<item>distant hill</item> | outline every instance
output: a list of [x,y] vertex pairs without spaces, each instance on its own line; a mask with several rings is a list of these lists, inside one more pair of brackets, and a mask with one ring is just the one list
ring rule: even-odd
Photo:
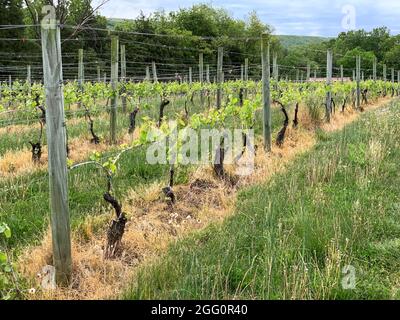
[[[280,40],[283,46],[284,47],[289,49],[289,48],[300,45],[314,44],[329,40],[329,38],[321,37],[307,36],[285,35],[277,35],[277,36]],[[107,25],[108,28],[112,29],[117,23],[122,22],[126,20],[129,21],[130,19],[108,18]]]
[[283,46],[284,47],[289,49],[290,48],[295,46],[311,44],[315,44],[323,42],[329,40],[329,38],[322,37],[306,36],[285,35],[277,35],[277,36],[280,40]]

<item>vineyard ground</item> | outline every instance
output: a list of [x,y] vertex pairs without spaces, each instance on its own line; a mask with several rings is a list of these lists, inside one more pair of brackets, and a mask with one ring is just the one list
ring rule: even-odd
[[[360,119],[336,133],[318,132],[316,144],[269,181],[254,185],[239,192],[233,215],[221,224],[215,224],[171,246],[166,255],[149,265],[140,268],[123,295],[124,299],[400,299],[399,283],[400,229],[398,224],[400,211],[400,174],[398,168],[400,160],[400,104],[397,100],[382,108],[363,114]],[[342,286],[344,275],[342,271],[345,266],[354,267],[355,286],[350,289]]]
[[[239,191],[239,201],[236,201],[237,190],[228,188],[214,179],[209,168],[181,171],[177,189],[178,205],[172,209],[167,206],[160,195],[160,188],[164,186],[159,177],[165,174],[165,168],[147,168],[144,164],[144,152],[139,152],[134,161],[127,159],[122,164],[124,174],[118,180],[123,206],[130,219],[124,239],[124,253],[120,259],[105,261],[101,258],[105,227],[110,217],[109,211],[102,209],[99,200],[103,189],[99,180],[95,178],[88,179],[90,168],[72,177],[75,186],[79,186],[83,194],[73,192],[72,197],[79,197],[79,208],[72,208],[72,212],[79,212],[84,218],[74,220],[80,222],[74,230],[73,246],[75,277],[70,288],[51,293],[40,292],[32,298],[72,298],[77,299],[117,297],[129,278],[135,279],[133,287],[125,296],[132,298],[167,297],[232,297],[236,294],[244,296],[250,286],[255,293],[260,284],[246,279],[248,274],[259,276],[257,272],[266,271],[255,267],[240,269],[249,261],[248,256],[242,257],[265,243],[258,243],[259,239],[251,239],[249,228],[255,228],[254,219],[262,219],[260,226],[268,222],[271,228],[260,231],[267,232],[262,238],[276,233],[271,219],[259,214],[253,215],[257,210],[268,211],[269,205],[259,206],[272,199],[256,191],[262,189],[267,195],[270,188],[280,181],[274,192],[281,192],[276,198],[281,200],[276,206],[284,206],[278,214],[288,219],[288,232],[278,240],[284,242],[291,233],[291,219],[295,221],[294,208],[300,209],[302,191],[295,177],[312,165],[320,174],[313,179],[322,179],[328,185],[326,174],[333,174],[331,165],[336,164],[337,157],[326,157],[325,162],[321,162],[321,150],[339,150],[334,144],[343,140],[349,131],[353,133],[351,138],[364,137],[362,123],[376,114],[371,112],[362,116],[363,120],[339,133],[330,134],[358,118],[358,113],[350,111],[343,115],[337,114],[331,124],[316,130],[309,126],[289,131],[287,141],[282,149],[274,148],[272,155],[267,157],[258,152],[255,175],[240,182],[245,191]],[[36,276],[42,266],[51,263],[51,242],[48,234],[39,246],[32,246],[24,249],[19,262],[22,272],[34,285]],[[326,255],[325,243],[318,244],[317,238],[312,238],[310,246],[314,243],[321,251],[316,251],[306,247],[301,251],[294,247],[299,241],[293,243],[293,247],[288,246],[286,252],[302,253],[308,259],[317,254]],[[297,231],[309,223],[314,212],[310,211],[294,222]],[[230,281],[231,274],[236,283],[235,292],[230,283],[228,287],[209,287],[212,283],[221,284],[223,273],[226,281]],[[252,224],[225,231],[237,220],[242,223],[246,216]],[[237,259],[236,263],[232,264],[232,274],[217,268]],[[257,198],[245,214],[241,208],[250,203],[255,194],[264,200]],[[388,103],[387,99],[366,108],[372,110]],[[232,255],[223,254],[224,261],[218,261],[219,250],[226,250]],[[201,259],[214,259],[209,271]],[[208,277],[202,288],[197,282],[202,274]],[[298,155],[307,151],[286,170],[285,166]],[[318,190],[323,202],[323,189],[309,186],[311,190]],[[212,250],[204,247],[218,242],[222,242]],[[187,238],[187,234],[208,227],[203,231]],[[237,241],[231,238],[223,239],[229,232],[237,237]],[[325,242],[332,230],[326,233],[321,236]],[[245,243],[247,250],[243,250],[240,257],[238,251]],[[145,169],[146,182],[139,178]],[[182,289],[178,287],[190,284],[194,287]],[[135,184],[132,176],[134,172],[139,183]],[[200,259],[198,265],[193,263],[192,258]],[[270,262],[270,266],[276,272],[282,274]],[[162,255],[160,264],[153,261]],[[220,224],[227,216],[233,216],[224,223]],[[90,197],[91,201],[83,201],[82,197]],[[41,216],[42,229],[46,224]],[[243,194],[250,196],[245,202]],[[294,278],[296,286],[302,284]],[[279,239],[269,239],[270,244]],[[286,217],[287,209],[284,205],[291,209]],[[253,248],[247,241],[258,246]],[[262,183],[256,187],[246,186]],[[271,182],[265,182],[275,175]],[[169,250],[169,244],[176,242]],[[161,254],[168,250],[166,257]],[[158,283],[163,287],[158,291]],[[180,281],[175,280],[179,273]],[[170,288],[175,282],[177,287]],[[186,274],[187,268],[193,268]],[[88,187],[90,192],[83,192]],[[280,261],[289,265],[288,261]]]

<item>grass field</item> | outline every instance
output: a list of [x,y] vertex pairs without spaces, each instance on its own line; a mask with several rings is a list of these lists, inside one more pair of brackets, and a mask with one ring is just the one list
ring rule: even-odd
[[[268,183],[262,183],[246,188],[239,193],[234,215],[221,224],[215,224],[171,246],[166,254],[156,261],[141,268],[126,288],[123,298],[128,299],[368,299],[400,299],[400,227],[399,223],[400,205],[400,174],[398,167],[400,160],[400,104],[397,100],[382,108],[363,114],[360,119],[336,133],[317,132],[318,141],[314,148],[296,159],[285,171],[276,175]],[[351,290],[343,288],[343,267],[353,265],[355,272],[355,288]]]

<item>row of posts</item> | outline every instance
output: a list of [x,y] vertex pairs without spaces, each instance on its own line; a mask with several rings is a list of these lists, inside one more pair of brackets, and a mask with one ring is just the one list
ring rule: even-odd
[[[46,115],[46,127],[49,159],[48,164],[50,192],[51,223],[53,247],[53,262],[55,267],[57,283],[66,284],[70,280],[72,267],[68,198],[67,171],[66,134],[64,110],[63,85],[60,32],[60,25],[50,21],[50,27],[42,28],[41,32],[44,84],[47,110]],[[265,152],[270,152],[272,143],[271,134],[271,96],[270,81],[271,77],[270,64],[270,51],[269,38],[268,34],[263,34],[261,40],[262,80],[263,134]],[[121,81],[126,82],[126,72],[125,46],[119,46],[119,40],[117,36],[111,36],[111,73],[110,80],[113,93],[111,101],[110,118],[110,137],[111,143],[116,144],[116,128],[117,118],[119,49],[121,49]],[[223,76],[223,47],[218,48],[216,83],[217,81],[217,107],[221,108],[221,103]],[[83,62],[83,50],[79,50],[79,64],[78,79],[79,89],[83,90],[84,75]],[[327,56],[327,86],[331,85],[332,77],[332,53],[329,49]],[[357,57],[356,69],[357,87],[357,104],[359,107],[359,90],[361,59]],[[241,80],[248,81],[248,75],[249,61],[245,58],[245,65],[241,67]],[[204,70],[203,59],[203,54],[199,54],[199,81],[204,82],[203,75]],[[279,76],[276,53],[273,57],[273,77],[276,82]],[[327,100],[327,118],[329,121],[330,113],[331,93],[328,89]],[[152,62],[153,80],[158,81],[157,77],[156,64]],[[307,80],[310,80],[311,70],[310,65],[307,65]],[[206,70],[206,81],[210,82],[208,64]],[[146,67],[146,78],[150,80],[150,68]],[[376,79],[376,61],[374,67],[374,79]],[[28,68],[28,82],[31,77],[30,68]],[[97,72],[98,81],[100,79],[100,70],[98,67]],[[189,81],[192,81],[192,69],[190,69]],[[394,81],[394,69],[392,69],[392,81]],[[343,67],[340,73],[343,79]],[[386,71],[383,77],[386,81]]]

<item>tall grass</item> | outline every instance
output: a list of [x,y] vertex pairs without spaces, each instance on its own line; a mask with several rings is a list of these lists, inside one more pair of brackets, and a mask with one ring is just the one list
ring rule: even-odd
[[[153,264],[141,268],[124,293],[124,299],[364,299],[400,298],[398,282],[400,271],[400,173],[397,166],[400,161],[400,104],[397,102],[384,109],[366,114],[357,122],[347,127],[340,133],[324,135],[313,150],[297,159],[286,172],[277,176],[267,184],[254,186],[240,192],[235,214],[221,225],[211,226],[205,230],[172,246],[166,255]],[[342,286],[343,267],[353,265],[356,272],[356,287],[350,291]]]

